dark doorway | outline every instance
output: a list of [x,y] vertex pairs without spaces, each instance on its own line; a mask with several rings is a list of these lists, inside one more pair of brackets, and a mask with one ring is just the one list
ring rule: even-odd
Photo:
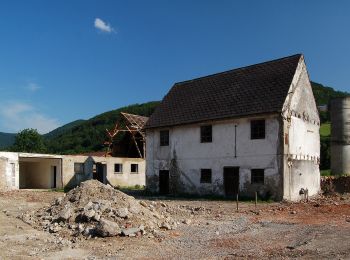
[[101,182],[102,183],[106,184],[105,175],[106,169],[106,165],[101,163],[96,163],[96,171],[93,175],[93,179],[95,179]]
[[169,194],[169,170],[160,170],[159,173],[159,192],[162,196],[163,195]]
[[51,184],[52,182],[51,188],[56,188],[56,184],[57,172],[57,166],[51,166],[52,172],[52,179]]
[[239,167],[224,167],[224,182],[225,196],[228,197],[232,197],[236,196],[237,193],[238,195],[239,189]]

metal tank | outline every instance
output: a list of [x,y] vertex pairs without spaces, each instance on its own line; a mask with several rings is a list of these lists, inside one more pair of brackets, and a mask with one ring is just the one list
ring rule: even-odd
[[350,174],[350,97],[344,97],[342,98],[336,98],[331,101],[330,109],[331,111],[331,171],[333,175]]

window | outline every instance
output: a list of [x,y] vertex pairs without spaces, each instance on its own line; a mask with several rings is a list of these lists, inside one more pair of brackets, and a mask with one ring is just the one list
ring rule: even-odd
[[84,163],[74,163],[74,173],[77,174],[84,174]]
[[252,169],[251,172],[251,183],[254,184],[264,184],[264,169]]
[[205,143],[212,142],[212,125],[208,125],[204,126],[201,126],[200,130],[201,132],[201,143]]
[[138,164],[131,164],[131,173],[138,173]]
[[114,173],[122,173],[123,169],[122,171],[122,164],[114,164]]
[[263,119],[261,120],[252,120],[251,123],[251,139],[264,139],[265,137],[265,120]]
[[212,182],[211,178],[212,180],[212,170],[210,169],[201,169],[201,174],[200,183],[210,183]]
[[164,130],[160,131],[160,146],[168,146],[169,144],[169,130]]

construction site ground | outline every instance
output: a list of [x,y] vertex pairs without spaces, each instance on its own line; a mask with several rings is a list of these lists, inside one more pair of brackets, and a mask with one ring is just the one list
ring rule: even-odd
[[256,208],[254,202],[239,202],[239,212],[236,211],[236,202],[227,200],[210,200],[145,197],[139,199],[152,203],[160,210],[167,210],[178,223],[176,229],[160,231],[155,237],[142,236],[130,237],[85,238],[69,245],[60,243],[60,238],[54,234],[35,229],[18,218],[24,212],[49,205],[55,198],[62,196],[61,192],[36,191],[20,190],[0,193],[0,259],[113,259],[117,258],[164,259],[213,259],[222,258],[226,259],[237,258],[289,258],[350,259],[350,195],[323,196],[318,199],[303,203],[273,203],[259,202]]

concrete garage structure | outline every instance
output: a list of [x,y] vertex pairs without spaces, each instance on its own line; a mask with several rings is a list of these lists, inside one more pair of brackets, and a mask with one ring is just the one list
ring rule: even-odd
[[41,154],[41,157],[27,157],[21,156],[18,158],[19,162],[19,189],[44,189],[57,188],[61,175],[61,171],[62,159],[53,157],[43,157]]
[[19,189],[46,189],[63,187],[61,186],[59,181],[61,178],[61,173],[62,157],[60,156],[40,154],[22,153],[0,152],[0,165],[4,166],[0,168],[0,178],[3,180],[0,184],[0,190]]
[[145,160],[138,158],[125,158],[115,157],[72,155],[53,155],[25,153],[0,152],[0,190],[23,189],[41,189],[64,188],[72,188],[76,186],[81,182],[90,179],[96,179],[104,183],[114,186],[134,186],[136,185],[145,186]]
[[257,191],[260,197],[270,197],[276,200],[300,200],[307,192],[310,197],[320,192],[320,174],[319,170],[320,152],[319,127],[320,121],[303,55],[295,55],[289,57],[245,67],[175,84],[146,124],[146,187],[153,192],[176,194],[222,195],[230,197],[236,195],[252,197]]

